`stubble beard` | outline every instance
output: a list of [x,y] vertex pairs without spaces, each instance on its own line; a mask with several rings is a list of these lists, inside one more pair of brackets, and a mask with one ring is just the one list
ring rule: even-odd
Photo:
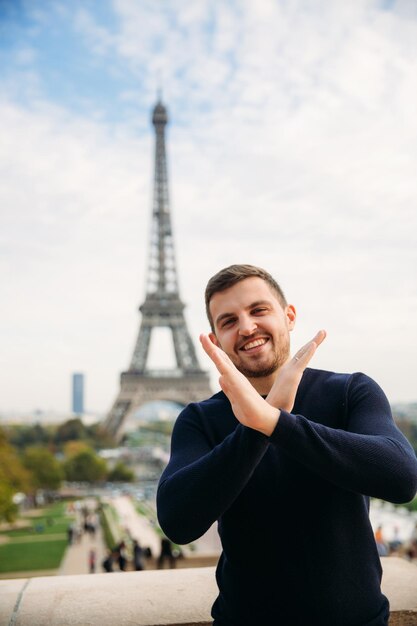
[[249,367],[240,359],[232,358],[232,360],[237,369],[247,378],[261,378],[270,376],[278,370],[281,366],[285,364],[289,357],[290,353],[290,347],[289,338],[286,338],[285,345],[275,349],[271,359],[266,363],[262,361],[258,363],[254,362],[253,366]]

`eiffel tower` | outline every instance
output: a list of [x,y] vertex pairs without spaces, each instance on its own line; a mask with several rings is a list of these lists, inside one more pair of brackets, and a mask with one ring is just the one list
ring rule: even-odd
[[[202,370],[199,365],[192,340],[188,331],[184,315],[184,305],[179,295],[169,204],[167,164],[165,144],[165,127],[168,122],[167,111],[160,98],[153,110],[152,120],[156,135],[154,189],[152,221],[152,229],[145,301],[139,308],[142,316],[139,332],[128,371],[122,372],[120,379],[120,391],[104,423],[105,428],[116,439],[120,439],[126,419],[145,403],[157,400],[166,400],[183,404],[209,397],[212,393],[209,383],[208,373]],[[149,369],[147,365],[152,331],[159,327],[170,328],[175,355],[176,367],[166,370]]]

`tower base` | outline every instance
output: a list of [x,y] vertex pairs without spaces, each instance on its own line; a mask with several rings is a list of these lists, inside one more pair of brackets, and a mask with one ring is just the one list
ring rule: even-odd
[[210,387],[208,373],[200,370],[195,372],[157,371],[153,370],[147,373],[132,371],[122,372],[120,379],[120,391],[111,409],[104,422],[105,429],[119,442],[123,434],[123,427],[128,421],[129,416],[146,403],[156,401],[170,401],[185,405],[191,402],[203,400],[211,396],[212,392]]

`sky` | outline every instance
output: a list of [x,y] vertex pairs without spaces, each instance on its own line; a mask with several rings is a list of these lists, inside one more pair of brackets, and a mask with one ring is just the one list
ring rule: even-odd
[[[221,268],[232,263],[252,263],[265,268],[276,278],[299,315],[291,338],[294,352],[324,327],[328,335],[310,365],[343,372],[363,371],[377,380],[392,403],[417,401],[415,355],[417,348],[417,282],[416,278],[417,186],[417,4],[412,0],[365,0],[349,3],[342,0],[199,0],[0,0],[0,389],[0,412],[70,411],[71,373],[85,373],[87,411],[106,414],[118,393],[120,373],[128,368],[140,323],[138,308],[145,298],[153,190],[154,140],[151,113],[160,89],[171,120],[166,131],[170,198],[181,299],[186,303],[185,317],[202,367],[210,372],[214,391],[218,389],[217,376],[198,343],[199,334],[208,330],[202,298],[207,280]],[[162,331],[154,336],[149,366],[169,365],[173,355],[170,340]]]

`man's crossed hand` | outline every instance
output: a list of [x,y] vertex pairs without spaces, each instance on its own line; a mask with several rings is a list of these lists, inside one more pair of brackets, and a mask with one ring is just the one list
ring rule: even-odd
[[249,381],[235,366],[225,352],[213,343],[208,336],[204,334],[200,335],[200,341],[205,351],[215,365],[220,374],[219,382],[222,389],[229,399],[235,416],[240,423],[270,436],[275,428],[279,418],[281,409],[291,412],[293,407],[298,387],[304,371],[316,350],[325,338],[327,333],[321,329],[310,342],[306,344],[290,359],[279,370],[273,385],[266,399],[262,398]]

